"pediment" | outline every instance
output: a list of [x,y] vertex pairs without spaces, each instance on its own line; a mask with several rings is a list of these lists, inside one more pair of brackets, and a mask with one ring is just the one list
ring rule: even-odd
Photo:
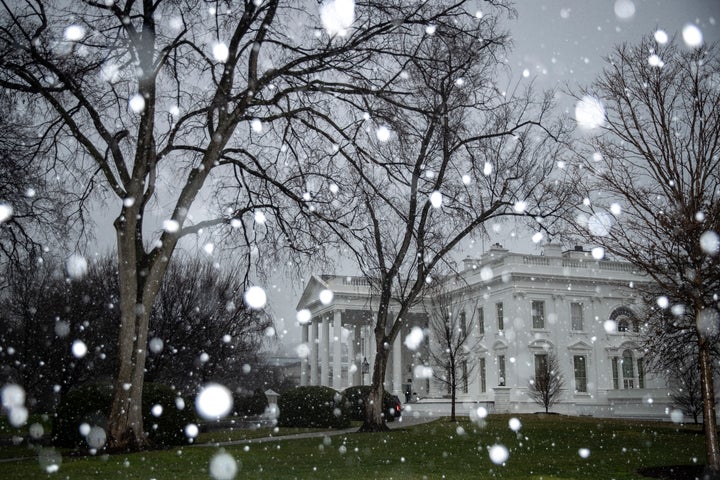
[[496,340],[493,344],[493,350],[503,350],[508,348],[508,347],[507,343],[501,340]]
[[549,351],[553,349],[554,345],[549,340],[543,339],[535,339],[528,344],[528,348],[532,350],[540,350]]
[[629,341],[622,341],[618,346],[613,345],[609,345],[604,349],[611,353],[617,353],[626,350],[638,350],[638,346],[636,343]]
[[307,283],[300,298],[296,307],[297,310],[306,309],[312,310],[313,303],[319,302],[319,295],[321,291],[329,288],[326,282],[324,282],[318,275],[312,275],[310,279]]
[[590,350],[592,349],[592,345],[582,340],[579,340],[566,347],[570,350]]

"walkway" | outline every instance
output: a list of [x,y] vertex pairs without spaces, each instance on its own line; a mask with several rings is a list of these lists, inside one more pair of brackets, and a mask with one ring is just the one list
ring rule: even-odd
[[[253,444],[288,440],[314,438],[321,438],[358,432],[358,427],[354,427],[340,430],[335,430],[311,432],[287,435],[283,435],[267,437],[263,437],[223,442],[217,442],[198,444],[193,445],[199,447],[216,446],[221,447],[228,446]],[[407,412],[398,420],[387,424],[390,429],[400,429],[431,422],[437,419],[437,416],[425,414]]]

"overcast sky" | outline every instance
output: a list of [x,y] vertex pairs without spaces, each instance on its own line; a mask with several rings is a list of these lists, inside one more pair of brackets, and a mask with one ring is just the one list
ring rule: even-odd
[[[519,16],[509,27],[514,43],[513,53],[510,58],[513,82],[534,81],[539,88],[570,87],[589,84],[603,68],[603,58],[609,54],[614,45],[624,42],[637,43],[643,35],[652,35],[659,29],[664,30],[670,38],[682,39],[683,28],[690,24],[698,27],[706,44],[720,41],[720,0],[519,0],[516,4]],[[299,341],[299,328],[296,323],[294,308],[302,292],[300,284],[291,285],[279,278],[275,285],[267,285],[271,307],[276,316],[278,333],[285,336],[284,343],[289,344]],[[538,248],[530,243],[511,238],[512,226],[506,226],[499,240],[509,249],[534,252]],[[489,242],[477,242],[464,253],[478,257]],[[304,272],[305,280],[313,273],[353,274],[349,271]],[[563,103],[570,115],[573,110],[567,98]],[[484,2],[477,3],[481,11]]]
[[682,30],[687,25],[695,25],[700,29],[706,42],[717,42],[720,38],[720,0],[553,0],[519,0],[516,4],[519,16],[510,28],[515,46],[511,63],[516,79],[527,69],[530,77],[535,77],[545,86],[551,86],[557,82],[574,84],[578,82],[589,83],[602,68],[603,59],[615,45],[624,42],[636,43],[643,35],[652,34],[660,28],[671,37],[675,35],[682,37]]

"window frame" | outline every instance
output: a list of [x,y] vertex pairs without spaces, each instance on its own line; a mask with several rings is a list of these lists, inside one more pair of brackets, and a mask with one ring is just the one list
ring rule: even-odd
[[498,331],[500,332],[504,331],[504,307],[503,302],[496,302],[495,307],[496,305],[496,311]]
[[[573,369],[575,384],[575,392],[577,393],[584,394],[588,393],[587,360],[587,355],[573,355]],[[581,368],[577,367],[580,362],[582,364]],[[579,374],[581,370],[582,375]]]
[[502,387],[506,386],[507,382],[506,368],[505,355],[501,354],[497,356],[498,378],[498,386]]
[[[571,331],[578,332],[584,331],[584,304],[581,302],[571,302],[570,305]],[[575,315],[576,312],[579,315]]]
[[483,357],[479,358],[479,369],[480,391],[482,393],[487,393],[486,359],[483,355]]
[[541,330],[545,329],[545,300],[531,300],[531,319],[532,329]]
[[465,310],[464,309],[459,312],[460,333],[464,338],[467,334],[467,318]]
[[535,377],[537,378],[540,374],[540,368],[543,367],[547,368],[548,357],[548,353],[536,353],[534,355]]

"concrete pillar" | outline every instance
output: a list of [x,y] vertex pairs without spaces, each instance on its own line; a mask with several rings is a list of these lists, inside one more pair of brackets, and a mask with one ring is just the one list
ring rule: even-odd
[[402,397],[402,346],[401,334],[398,334],[393,344],[392,348],[393,370],[393,377],[392,392],[399,397]]
[[362,327],[364,348],[363,351],[363,357],[362,362],[367,361],[369,364],[369,368],[368,373],[363,374],[362,385],[369,385],[371,381],[371,373],[373,369],[373,365],[374,357],[373,353],[374,337],[372,334],[371,327],[367,325]]
[[329,381],[329,370],[330,372],[329,363],[329,321],[326,315],[321,320],[320,350],[321,368],[320,385],[325,386],[330,386]]
[[[480,374],[480,359],[485,354],[477,352],[468,360],[471,362],[475,362],[475,374],[469,375],[468,382],[468,392],[472,398],[476,399],[481,395]],[[477,345],[481,336],[479,331],[478,316],[478,312],[474,312],[470,315],[474,315],[473,330],[471,334],[471,338],[472,344]],[[468,367],[468,370],[473,369],[469,362]]]
[[310,370],[310,385],[314,386],[318,385],[318,350],[319,346],[318,331],[318,326],[317,319],[312,319],[312,320],[309,326],[309,338],[308,342],[310,347],[310,358],[309,362]]
[[[606,361],[608,356],[605,350],[600,346],[603,342],[595,342],[593,346],[593,350],[586,363],[586,368],[588,368],[588,380],[589,386],[588,393],[595,395],[599,395],[601,390],[607,390],[612,389],[613,382],[612,375],[611,364]],[[604,320],[600,316],[600,304],[602,300],[597,298],[592,298],[588,300],[589,305],[588,314],[584,318],[583,329],[591,335],[606,335],[603,324]]]
[[332,368],[333,376],[332,385],[335,390],[342,390],[342,311],[336,310],[333,314],[333,364]]
[[[308,386],[309,377],[309,358],[310,356],[308,351],[308,356],[301,359],[301,365],[300,386]],[[306,324],[301,326],[301,342],[309,348],[310,348],[309,339],[309,325]]]

